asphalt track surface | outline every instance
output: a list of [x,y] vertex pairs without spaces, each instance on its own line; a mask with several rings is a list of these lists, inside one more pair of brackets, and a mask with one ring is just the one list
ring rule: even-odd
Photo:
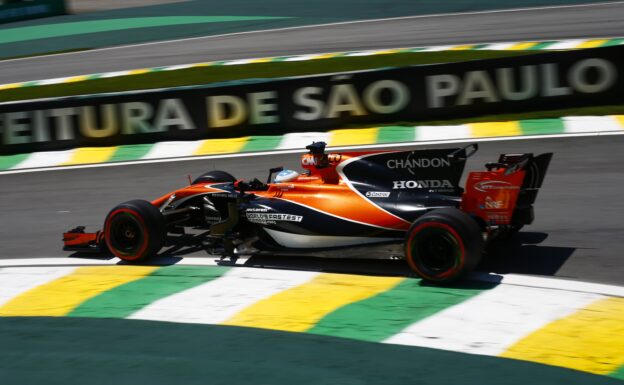
[[[624,279],[621,270],[624,223],[621,216],[624,211],[624,183],[621,166],[624,162],[624,135],[611,136],[482,142],[480,151],[468,161],[467,170],[481,170],[485,162],[496,160],[499,153],[535,152],[554,152],[554,158],[536,204],[536,221],[512,240],[493,248],[480,268],[485,271],[551,276],[595,282],[623,285]],[[153,199],[186,184],[188,174],[195,176],[212,169],[227,170],[240,179],[265,178],[270,167],[281,166],[299,169],[298,154],[273,154],[250,157],[128,165],[124,166],[0,175],[0,212],[2,216],[0,231],[1,258],[61,257],[69,255],[61,250],[61,233],[76,225],[86,225],[90,231],[100,228],[107,213],[116,204],[133,199]],[[253,258],[248,263],[286,268],[352,272],[406,273],[407,269],[403,262],[304,258]],[[163,250],[168,257],[207,257],[206,252],[189,241],[184,249]]]
[[499,11],[495,12],[431,17],[421,16],[410,18],[350,23],[312,27],[300,27],[291,29],[196,38],[177,41],[152,43],[67,54],[0,61],[0,83],[6,83],[139,68],[209,61],[324,52],[452,44],[602,37],[616,37],[622,35],[624,28],[624,2],[589,6],[518,11]]

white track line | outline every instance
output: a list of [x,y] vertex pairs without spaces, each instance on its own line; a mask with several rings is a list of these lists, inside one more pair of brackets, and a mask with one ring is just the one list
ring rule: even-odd
[[607,2],[583,4],[533,7],[480,11],[418,15],[387,18],[360,20],[320,24],[316,24],[291,27],[239,32],[215,35],[186,38],[125,45],[94,49],[86,51],[71,52],[47,55],[35,56],[5,60],[0,62],[9,62],[59,56],[75,55],[96,52],[120,49],[140,47],[154,45],[174,43],[190,41],[201,39],[213,39],[217,38],[271,32],[277,32],[316,28],[322,28],[330,26],[336,26],[353,24],[383,22],[388,21],[416,19],[448,17],[477,15],[506,13],[529,12],[540,12],[546,10],[559,9],[597,7],[624,4],[624,1],[616,1],[612,2]]
[[[176,158],[141,160],[121,162],[89,164],[81,165],[48,167],[25,169],[16,169],[0,171],[0,175],[49,171],[74,170],[88,168],[111,167],[188,161],[197,161],[213,159],[221,159],[262,156],[268,156],[278,154],[286,154],[305,153],[306,149],[294,149],[286,150],[278,150],[262,152],[237,153],[217,155],[195,156],[188,156]],[[542,135],[517,136],[485,138],[465,138],[449,140],[424,141],[392,143],[388,143],[368,145],[327,147],[333,151],[356,150],[382,148],[386,148],[435,145],[444,144],[465,143],[522,140],[539,140],[555,138],[584,137],[589,137],[613,135],[624,135],[624,130],[620,129],[618,131],[606,132],[577,133]]]

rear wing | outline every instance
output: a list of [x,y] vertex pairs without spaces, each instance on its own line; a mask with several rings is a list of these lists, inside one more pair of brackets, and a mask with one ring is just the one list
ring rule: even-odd
[[487,163],[486,167],[487,171],[471,172],[468,177],[464,194],[462,198],[462,209],[472,215],[482,219],[487,226],[498,226],[509,225],[517,227],[532,223],[534,218],[533,208],[538,192],[542,185],[552,157],[553,153],[546,153],[535,156],[531,153],[521,154],[501,154],[497,162]]

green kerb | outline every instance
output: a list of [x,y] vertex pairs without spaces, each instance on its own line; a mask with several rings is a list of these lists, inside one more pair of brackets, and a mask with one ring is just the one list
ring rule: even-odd
[[140,159],[147,154],[154,145],[155,144],[138,144],[136,145],[123,145],[118,147],[109,161],[109,162],[126,161],[136,160]]
[[540,42],[536,45],[528,49],[531,50],[541,50],[546,49],[551,45],[555,43],[557,43],[557,41],[543,41],[545,42]]
[[562,119],[533,119],[531,120],[520,120],[519,122],[523,135],[538,135],[559,134],[564,133],[565,127]]
[[241,152],[251,152],[272,150],[276,149],[279,145],[282,139],[282,136],[250,136],[247,142],[241,150]]
[[378,131],[377,143],[387,143],[404,142],[408,142],[415,141],[415,128],[412,126],[390,126],[386,127],[380,127]]
[[624,38],[618,38],[616,39],[611,39],[600,46],[602,47],[606,47],[613,46],[617,45],[624,44]]
[[19,154],[15,155],[12,155],[0,156],[0,170],[5,170],[13,168],[15,166],[20,163],[27,158],[30,154]]
[[445,288],[434,286],[428,286],[416,279],[406,279],[392,289],[373,297],[347,305],[327,315],[316,325],[308,331],[309,333],[350,338],[369,341],[382,341],[399,332],[411,324],[430,316],[440,311],[469,299],[485,290],[492,289],[496,284],[473,282],[467,283],[461,287]]
[[624,366],[621,366],[618,370],[610,374],[609,376],[612,377],[619,379],[624,380]]
[[122,285],[103,293],[84,302],[67,315],[71,317],[121,318],[124,318],[157,300],[194,287],[218,278],[228,271],[228,267],[182,266],[170,266],[160,268],[144,278]]

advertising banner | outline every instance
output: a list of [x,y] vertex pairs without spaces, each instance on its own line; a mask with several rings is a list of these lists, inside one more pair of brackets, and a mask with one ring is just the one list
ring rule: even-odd
[[160,141],[278,134],[300,131],[320,131],[339,128],[355,124],[373,124],[447,119],[516,112],[579,107],[597,105],[620,104],[624,101],[624,46],[548,53],[509,58],[419,66],[270,80],[225,83],[213,85],[127,93],[108,94],[0,104],[1,153],[5,154],[86,146],[102,146]]

